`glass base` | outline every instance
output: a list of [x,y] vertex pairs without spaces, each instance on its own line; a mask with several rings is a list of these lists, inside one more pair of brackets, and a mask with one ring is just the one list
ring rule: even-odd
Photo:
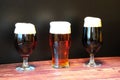
[[30,66],[25,68],[23,67],[18,67],[17,66],[16,71],[22,72],[20,71],[32,71],[36,68],[34,66]]
[[101,65],[101,63],[92,63],[86,62],[84,65],[84,66],[89,67],[100,67]]
[[52,65],[52,67],[57,69],[58,68],[69,68],[69,64],[65,65]]

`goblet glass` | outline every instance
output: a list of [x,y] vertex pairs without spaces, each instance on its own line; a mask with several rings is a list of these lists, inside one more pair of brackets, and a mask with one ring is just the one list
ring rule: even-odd
[[101,19],[97,17],[85,17],[84,22],[83,32],[82,41],[83,45],[88,53],[90,53],[90,59],[88,63],[86,64],[85,65],[89,67],[96,67],[101,66],[101,64],[96,62],[95,62],[94,58],[94,54],[97,53],[102,45],[102,28]]
[[35,67],[34,66],[30,66],[28,63],[28,58],[30,55],[31,54],[32,54],[34,47],[35,49],[36,43],[36,33],[35,26],[33,24],[29,23],[16,23],[15,26],[14,35],[15,33],[15,46],[18,52],[21,56],[23,58],[23,62],[22,66],[17,67],[16,70],[19,71],[30,71],[35,69]]

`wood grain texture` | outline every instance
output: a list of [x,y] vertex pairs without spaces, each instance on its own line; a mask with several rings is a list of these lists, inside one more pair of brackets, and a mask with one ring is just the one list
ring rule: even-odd
[[101,67],[89,68],[91,67],[86,67],[83,65],[88,59],[89,58],[76,59],[72,59],[68,60],[70,61],[70,67],[68,68],[55,69],[51,67],[51,60],[47,61],[40,61],[30,62],[29,64],[33,65],[37,68],[33,71],[19,72],[18,72],[15,70],[16,66],[20,65],[22,63],[5,64],[0,64],[0,80],[120,80],[120,57],[103,57],[99,58],[96,58],[96,61],[100,61],[102,64],[102,66]]

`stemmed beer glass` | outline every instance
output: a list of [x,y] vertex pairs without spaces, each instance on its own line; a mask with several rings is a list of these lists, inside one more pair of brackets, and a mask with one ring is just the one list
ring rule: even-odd
[[30,23],[16,23],[15,26],[14,35],[15,33],[15,46],[17,50],[23,59],[23,63],[22,66],[20,66],[15,69],[18,71],[30,71],[35,69],[35,67],[33,66],[28,65],[28,58],[32,52],[36,45],[36,30],[34,25]]
[[95,62],[94,57],[94,55],[97,51],[98,53],[98,51],[102,45],[102,28],[101,19],[96,17],[85,17],[84,21],[83,34],[82,39],[83,45],[88,53],[90,53],[90,58],[89,62],[85,64],[86,66],[91,67],[97,67],[101,65],[100,63]]

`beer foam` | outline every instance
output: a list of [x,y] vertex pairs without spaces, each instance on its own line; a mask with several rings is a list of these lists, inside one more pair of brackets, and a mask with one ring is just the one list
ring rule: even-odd
[[84,27],[102,27],[102,23],[100,18],[94,17],[85,17],[84,22]]
[[50,23],[50,33],[57,34],[70,34],[71,32],[71,26],[70,28],[71,24],[69,22],[65,21],[53,21],[51,22]]
[[35,26],[31,23],[16,23],[15,25],[15,29],[14,33],[21,34],[36,34]]

